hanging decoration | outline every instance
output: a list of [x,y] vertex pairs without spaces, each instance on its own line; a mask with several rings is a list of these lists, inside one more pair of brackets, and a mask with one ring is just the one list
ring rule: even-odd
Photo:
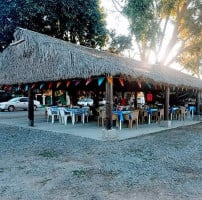
[[50,83],[49,84],[48,89],[51,89],[53,84],[52,82]]
[[33,84],[32,84],[31,88],[34,89],[36,85],[35,83]]
[[61,85],[61,81],[57,82],[56,88],[57,88]]
[[158,89],[157,84],[153,84],[153,85],[156,91]]
[[6,85],[5,87],[4,85],[4,90],[11,90],[12,88],[12,86],[10,85]]
[[148,88],[151,89],[152,87],[150,83],[147,83]]
[[147,93],[146,97],[147,101],[148,102],[152,102],[153,98],[153,97],[152,93],[148,92],[150,93]]
[[108,76],[107,79],[108,83],[111,84],[113,83],[113,77],[112,76]]
[[68,88],[71,82],[69,79],[66,83],[66,87]]
[[86,82],[86,86],[91,83],[93,79],[91,78],[89,78]]
[[44,83],[41,83],[40,85],[40,89],[42,89],[44,85]]
[[99,79],[98,77],[98,86],[100,86],[103,82],[105,78],[104,77],[100,77]]
[[137,82],[140,89],[142,86],[141,81],[139,80]]
[[25,91],[28,91],[29,87],[27,84],[25,87]]
[[122,87],[124,86],[124,79],[121,77],[119,77],[119,81]]
[[75,83],[75,86],[78,86],[80,84],[81,80],[77,80]]
[[18,87],[18,92],[21,88],[21,85],[18,85],[17,89]]

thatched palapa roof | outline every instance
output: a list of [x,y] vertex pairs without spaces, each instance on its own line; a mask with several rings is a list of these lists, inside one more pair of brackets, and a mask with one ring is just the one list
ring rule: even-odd
[[123,76],[128,77],[134,80],[140,79],[152,83],[163,84],[180,87],[188,87],[202,89],[202,80],[193,77],[173,69],[156,65],[141,66],[140,62],[135,60],[119,56],[105,52],[81,46],[67,42],[35,32],[21,28],[17,28],[14,34],[15,41],[0,54],[0,84],[6,84],[10,85],[13,84],[34,83],[44,81],[53,81],[70,79],[83,78],[85,79],[94,76],[99,76],[107,74],[114,76]]

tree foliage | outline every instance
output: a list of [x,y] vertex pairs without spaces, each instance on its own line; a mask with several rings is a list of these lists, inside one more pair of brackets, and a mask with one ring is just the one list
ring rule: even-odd
[[100,7],[99,0],[90,0],[86,1],[80,0],[45,0],[47,1],[39,0],[0,0],[0,48],[2,49],[10,43],[12,39],[13,32],[17,26],[39,32],[47,34],[51,36],[75,43],[95,48],[96,47],[100,48],[105,45],[107,37],[107,32],[105,26],[105,18],[103,10]]
[[135,37],[139,51],[141,60],[147,62],[152,52],[153,52],[156,57],[156,62],[166,65],[170,65],[175,62],[179,62],[181,64],[187,69],[191,71],[197,76],[199,72],[200,62],[202,58],[202,4],[201,0],[122,0],[126,3],[122,11],[129,18],[131,32]]
[[132,44],[132,38],[130,36],[120,35],[116,35],[116,34],[115,30],[113,30],[109,33],[111,41],[109,42],[109,46],[108,51],[112,53],[119,54],[121,54],[124,50],[129,49],[131,48]]

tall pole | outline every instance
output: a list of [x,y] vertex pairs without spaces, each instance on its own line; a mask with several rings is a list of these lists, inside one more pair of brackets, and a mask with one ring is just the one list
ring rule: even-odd
[[165,96],[165,101],[164,114],[165,112],[164,116],[164,120],[169,120],[169,106],[170,102],[169,104],[170,92],[170,88],[168,87],[166,87]]
[[200,118],[200,93],[198,90],[196,98],[196,113],[199,120]]
[[33,94],[33,90],[31,87],[29,90],[29,95],[28,110],[28,117],[29,123],[28,121],[29,125],[30,126],[34,126],[34,101]]
[[109,130],[112,128],[112,116],[113,100],[113,77],[111,76],[107,76],[106,83],[106,129]]
[[55,91],[56,91],[55,84],[53,82],[52,89],[52,105],[55,106],[56,104]]

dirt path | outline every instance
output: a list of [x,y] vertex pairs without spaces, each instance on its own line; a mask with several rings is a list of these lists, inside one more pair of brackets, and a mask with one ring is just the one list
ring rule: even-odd
[[58,135],[48,132],[0,125],[0,199],[5,200],[117,200],[198,200],[202,200],[202,124],[197,124],[192,126],[184,127],[163,132],[123,141],[113,141],[103,142],[74,136],[65,134]]

